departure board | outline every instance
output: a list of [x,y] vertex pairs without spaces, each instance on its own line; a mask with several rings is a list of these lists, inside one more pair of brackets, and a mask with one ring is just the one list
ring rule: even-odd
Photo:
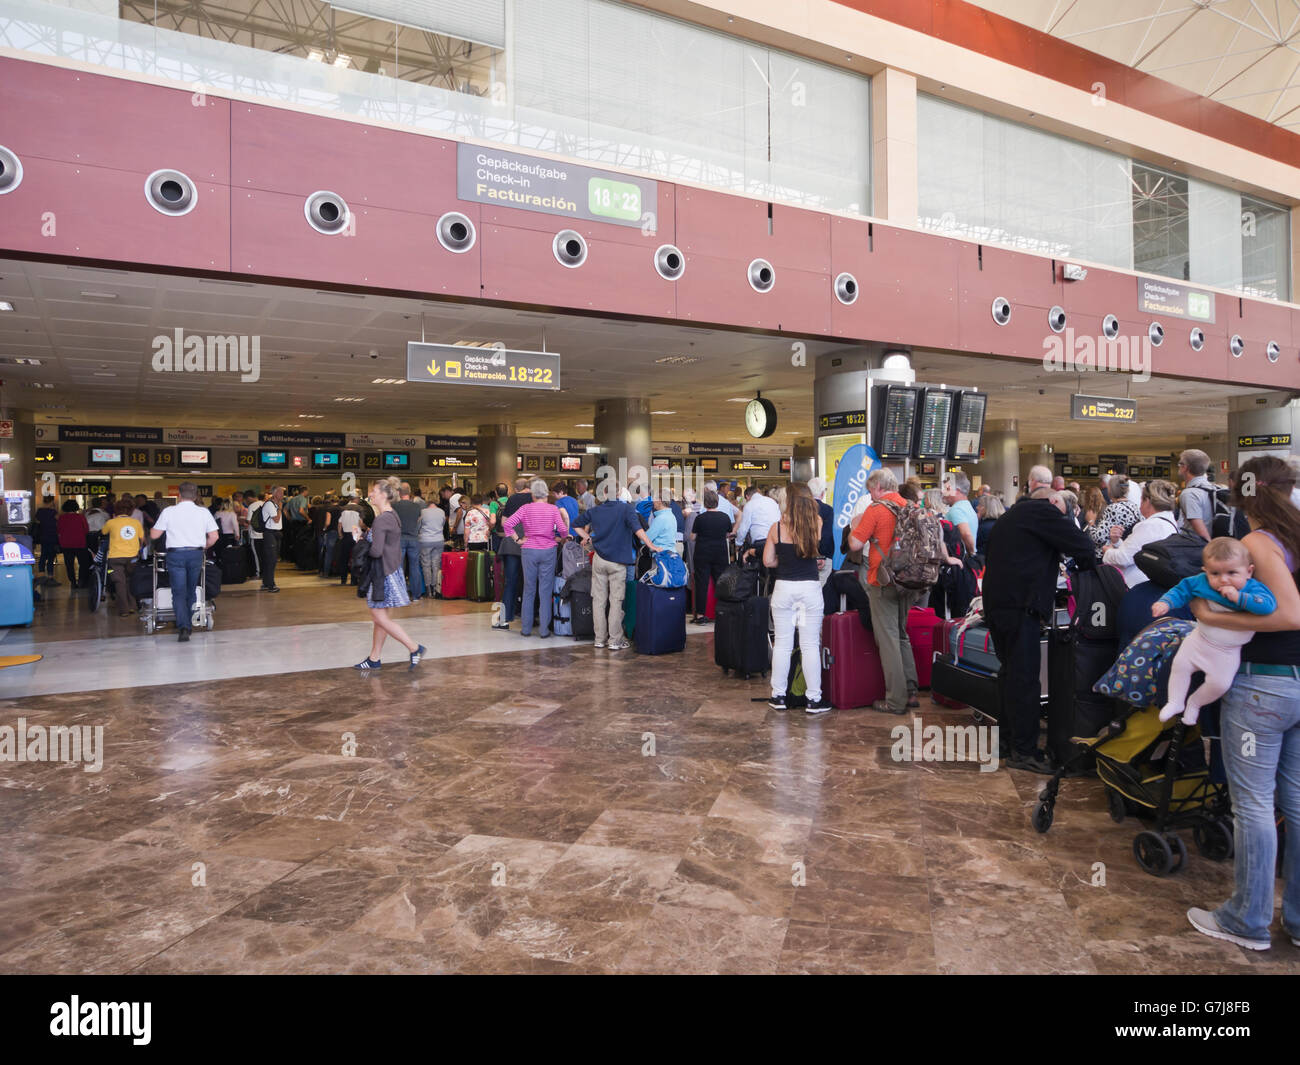
[[915,458],[946,458],[952,423],[952,416],[957,393],[946,389],[927,388],[923,393],[916,445],[913,453]]
[[980,457],[987,399],[987,393],[971,391],[960,391],[957,398],[957,410],[952,441],[948,457],[954,459],[976,460]]
[[877,431],[877,453],[880,459],[898,459],[911,456],[918,404],[921,392],[919,388],[892,384],[884,386]]

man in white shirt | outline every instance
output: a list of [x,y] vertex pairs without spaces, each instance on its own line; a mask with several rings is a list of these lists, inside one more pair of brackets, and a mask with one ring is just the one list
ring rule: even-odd
[[275,486],[269,499],[260,505],[263,530],[259,546],[260,552],[263,590],[277,593],[280,589],[275,585],[275,571],[279,554],[284,518],[284,486]]
[[756,486],[752,485],[745,490],[746,502],[734,530],[736,543],[742,546],[748,538],[755,547],[760,546],[766,539],[771,526],[780,521],[781,512],[780,505],[773,499],[758,490]]
[[[355,585],[357,579],[351,575],[350,564],[352,547],[360,537],[362,518],[356,495],[351,495],[340,513],[338,523],[340,545],[339,550],[343,552],[341,585],[346,585],[350,582]],[[441,512],[441,507],[434,506],[433,509]]]
[[212,546],[219,536],[218,527],[210,511],[197,505],[198,492],[195,483],[183,482],[178,489],[179,503],[162,510],[150,533],[151,538],[155,540],[166,534],[166,564],[172,597],[179,642],[189,642],[196,589],[202,577],[205,549]]

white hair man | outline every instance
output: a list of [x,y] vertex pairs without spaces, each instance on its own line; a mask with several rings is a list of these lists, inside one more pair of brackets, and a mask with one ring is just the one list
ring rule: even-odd
[[895,475],[886,468],[871,471],[865,484],[872,500],[850,533],[849,548],[854,551],[869,549],[866,557],[868,568],[866,589],[871,611],[873,632],[880,656],[886,682],[886,698],[873,703],[873,711],[901,715],[920,705],[917,693],[919,687],[913,654],[906,627],[909,610],[918,597],[918,593],[893,584],[881,585],[879,568],[882,560],[880,545],[889,546],[893,542],[897,515],[907,503],[899,493]]
[[1034,465],[1029,471],[1025,488],[1025,494],[1031,497],[1038,488],[1051,489],[1053,477],[1051,470],[1044,466]]

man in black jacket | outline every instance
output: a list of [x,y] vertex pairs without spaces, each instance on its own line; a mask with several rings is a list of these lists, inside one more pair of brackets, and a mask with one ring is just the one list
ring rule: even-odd
[[1096,567],[1097,561],[1092,541],[1065,516],[1063,499],[1049,489],[1038,488],[1031,497],[1016,502],[995,525],[989,535],[983,591],[983,611],[1001,666],[1001,727],[1011,729],[1011,766],[1049,775],[1053,771],[1050,759],[1038,746],[1041,711],[1040,671],[1041,663],[1041,626],[1052,619],[1061,556],[1071,556],[1082,570]]

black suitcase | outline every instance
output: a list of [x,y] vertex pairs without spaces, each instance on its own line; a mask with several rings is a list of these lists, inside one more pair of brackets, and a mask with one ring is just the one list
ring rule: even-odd
[[756,596],[739,602],[720,599],[716,605],[714,640],[715,663],[725,671],[734,670],[739,677],[746,678],[754,674],[765,674],[769,671],[771,647],[768,639],[770,608],[770,597]]
[[1001,715],[1001,689],[998,676],[969,668],[958,663],[951,653],[937,655],[933,662],[931,676],[931,692],[966,705],[988,717],[999,720]]
[[292,548],[293,562],[297,570],[307,572],[316,570],[318,566],[318,552],[315,537],[308,530],[303,530],[299,534]]
[[[1092,685],[1110,668],[1118,654],[1118,642],[1111,640],[1090,640],[1080,637],[1074,629],[1054,628],[1048,632],[1048,651],[1047,746],[1059,764],[1077,755],[1080,749],[1070,741],[1075,737],[1083,738],[1098,735],[1115,715],[1114,701],[1109,697],[1092,691]],[[1090,773],[1095,767],[1095,757],[1089,754],[1078,759],[1076,767]]]
[[588,593],[570,589],[569,601],[572,630],[572,636],[576,639],[594,639],[594,616],[592,596]]
[[246,582],[249,576],[248,557],[245,546],[238,543],[229,543],[219,551],[219,561],[223,585],[234,585]]

